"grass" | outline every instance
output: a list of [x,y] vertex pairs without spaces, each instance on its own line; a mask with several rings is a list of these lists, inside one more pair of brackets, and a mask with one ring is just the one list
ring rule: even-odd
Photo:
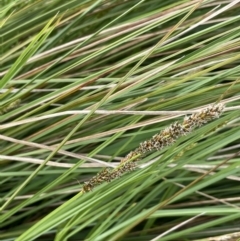
[[[144,1],[73,0],[68,2],[59,0],[43,1],[6,0],[1,2],[0,21],[0,89],[0,137],[1,141],[0,168],[0,201],[1,205],[0,228],[0,240],[15,240],[19,241],[40,240],[64,241],[69,240],[122,240],[126,241],[137,240],[192,240],[196,241],[219,240],[225,237],[236,240],[240,237],[239,190],[239,100],[240,85],[239,76],[240,46],[239,15],[240,1],[195,0],[161,1],[152,0]],[[147,153],[137,162],[138,168],[110,182],[98,185],[85,194],[82,190],[83,185],[105,168],[115,168],[125,156],[141,144],[177,121],[182,122],[183,118],[219,102],[226,106],[220,117],[179,138],[172,144],[160,150]]]

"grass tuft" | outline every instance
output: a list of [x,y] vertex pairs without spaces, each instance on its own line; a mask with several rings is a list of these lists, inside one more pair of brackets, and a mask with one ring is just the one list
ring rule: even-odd
[[218,240],[230,237],[237,238],[240,231],[239,196],[239,158],[240,60],[240,0],[218,1],[214,0],[120,1],[99,0],[43,1],[4,0],[0,4],[0,134],[1,144],[0,167],[0,240],[15,240],[19,241],[42,240],[64,241],[69,240],[122,240],[126,241],[137,240]]

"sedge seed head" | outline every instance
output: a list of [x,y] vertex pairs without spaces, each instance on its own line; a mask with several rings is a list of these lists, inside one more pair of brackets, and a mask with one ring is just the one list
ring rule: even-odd
[[[223,111],[225,106],[222,104],[215,104],[217,105],[212,105],[205,109],[191,115],[185,117],[182,123],[176,122],[172,124],[158,134],[154,135],[152,138],[141,143],[135,150],[130,152],[126,157],[121,160],[120,166],[112,171],[108,168],[104,169],[95,176],[90,179],[89,181],[84,183],[83,187],[83,191],[87,192],[92,190],[94,186],[101,184],[104,182],[109,182],[115,179],[120,177],[126,173],[135,170],[137,166],[136,162],[143,156],[147,153],[155,150],[159,150],[174,143],[176,139],[191,132],[195,127],[199,127],[204,124],[210,121],[219,117]],[[134,156],[140,156],[137,158],[132,161],[128,161],[134,158]],[[178,154],[181,155],[181,153]]]

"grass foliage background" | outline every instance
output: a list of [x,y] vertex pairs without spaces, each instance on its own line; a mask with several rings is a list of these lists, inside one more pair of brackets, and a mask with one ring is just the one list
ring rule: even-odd
[[[111,1],[105,0],[38,1],[10,0],[1,2],[0,41],[0,74],[1,78],[0,113],[0,136],[1,142],[0,165],[1,208],[0,225],[0,240],[53,240],[57,241],[74,240],[139,240],[207,240],[211,237],[240,232],[239,161],[239,144],[240,128],[239,124],[240,58],[240,1],[232,0],[221,1],[211,0],[171,0],[161,1],[119,0]],[[173,122],[182,120],[185,115],[221,100],[227,106],[220,118],[179,139],[174,145],[146,156],[140,163],[148,165],[109,183],[98,186],[92,192],[81,194],[81,185],[106,166],[115,167],[126,154]]]

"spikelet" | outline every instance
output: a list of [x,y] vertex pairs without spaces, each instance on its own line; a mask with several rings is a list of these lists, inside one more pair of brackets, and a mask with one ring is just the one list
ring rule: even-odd
[[82,187],[84,192],[87,192],[92,190],[94,186],[100,185],[101,184],[105,182],[109,182],[120,177],[126,173],[129,172],[133,171],[137,166],[136,163],[132,162],[126,162],[124,164],[113,170],[112,170],[109,168],[105,168],[101,171],[95,176],[90,179],[89,181],[85,182],[84,183],[83,187]]
[[6,106],[4,106],[4,107],[0,109],[0,115],[2,115],[10,111],[15,108],[16,108],[20,105],[21,101],[20,99],[19,99],[15,101]]
[[195,113],[190,116],[185,117],[183,123],[181,124],[177,122],[176,122],[168,127],[158,134],[154,135],[150,140],[145,141],[139,145],[139,147],[132,153],[139,154],[142,156],[146,153],[149,152],[156,150],[161,150],[161,149],[174,143],[178,138],[191,132],[195,127],[199,127],[214,119],[218,118],[221,114],[225,106],[221,104],[217,104],[209,107],[197,113]]
[[83,191],[86,192],[90,191],[96,186],[101,184],[105,182],[109,182],[115,179],[120,177],[126,173],[135,170],[137,167],[137,162],[147,153],[160,150],[163,148],[173,144],[179,137],[186,135],[192,131],[195,127],[199,127],[208,122],[219,117],[223,111],[225,105],[221,104],[216,104],[209,107],[203,110],[186,117],[184,119],[182,123],[176,122],[172,124],[168,127],[159,133],[155,135],[150,139],[143,142],[133,151],[130,152],[126,157],[121,160],[120,165],[116,169],[112,170],[109,168],[104,169],[95,176],[90,179],[89,181],[84,183],[83,187]]

